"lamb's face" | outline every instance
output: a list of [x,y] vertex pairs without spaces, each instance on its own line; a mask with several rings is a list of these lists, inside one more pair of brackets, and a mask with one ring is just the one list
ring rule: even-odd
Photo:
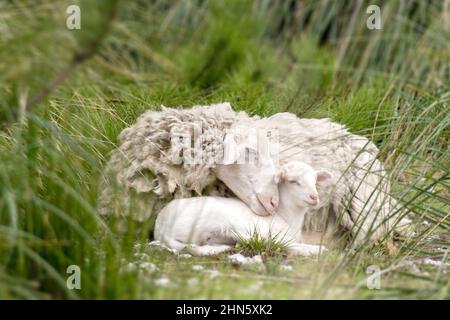
[[293,161],[282,167],[283,172],[282,177],[283,182],[280,186],[283,197],[292,202],[292,204],[298,207],[309,207],[313,208],[319,206],[319,198],[317,190],[317,183],[329,183],[332,175],[326,171],[317,171],[307,164],[299,161]]

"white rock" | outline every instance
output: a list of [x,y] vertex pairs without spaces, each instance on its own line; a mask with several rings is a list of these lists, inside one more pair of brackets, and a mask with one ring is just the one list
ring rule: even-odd
[[147,243],[147,247],[148,246],[152,247],[151,246],[161,247],[162,245],[162,243],[158,240],[153,240],[155,241],[151,241]]
[[158,270],[158,267],[154,264],[149,262],[145,262],[140,264],[139,265],[140,268],[145,270],[149,272],[154,272]]
[[161,277],[154,280],[155,285],[161,287],[169,287],[173,284],[172,283],[169,278],[165,277]]
[[200,265],[193,265],[192,268],[192,270],[196,271],[200,271],[204,270],[204,267]]
[[157,240],[155,240],[147,243],[147,247],[159,248],[160,249],[166,250],[173,254],[178,254],[178,251],[175,249],[169,248],[165,245],[159,241]]
[[288,272],[292,272],[293,271],[293,267],[290,265],[280,265],[280,270]]
[[138,259],[144,260],[149,258],[149,255],[145,253],[135,253],[133,256]]
[[129,263],[125,266],[124,271],[128,272],[132,272],[136,270],[137,268],[136,264],[135,264],[131,262]]
[[429,258],[425,258],[421,260],[420,259],[419,263],[427,265],[431,265],[437,267],[446,267],[450,265],[450,262],[444,263],[443,262],[439,260],[434,260]]
[[253,264],[262,266],[263,264],[262,259],[260,255],[257,255],[253,257],[246,257],[239,253],[238,253],[228,256],[228,258],[232,264],[241,266],[252,265],[254,265]]
[[207,273],[209,275],[210,279],[214,279],[221,275],[221,272],[220,272],[216,270],[210,269],[212,270],[205,270],[204,273]]
[[199,282],[200,281],[196,278],[191,278],[187,280],[187,284],[190,286],[198,286]]

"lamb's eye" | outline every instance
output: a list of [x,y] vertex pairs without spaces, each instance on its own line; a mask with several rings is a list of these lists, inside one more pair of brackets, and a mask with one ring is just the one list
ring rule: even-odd
[[300,186],[301,186],[301,183],[296,180],[293,180],[289,182],[292,184],[296,184]]

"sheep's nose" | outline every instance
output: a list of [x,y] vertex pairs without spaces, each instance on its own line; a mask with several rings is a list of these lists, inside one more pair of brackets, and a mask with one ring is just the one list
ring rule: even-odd
[[315,201],[319,200],[318,199],[317,195],[311,194],[310,193],[309,197],[311,200]]
[[270,201],[270,203],[275,210],[278,206],[278,199],[276,197],[272,197]]

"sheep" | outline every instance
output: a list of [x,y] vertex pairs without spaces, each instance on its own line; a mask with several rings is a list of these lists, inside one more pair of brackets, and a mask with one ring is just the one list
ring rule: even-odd
[[[352,134],[344,126],[327,119],[300,119],[292,113],[279,113],[266,118],[250,116],[244,112],[235,112],[228,102],[206,106],[195,106],[189,109],[175,109],[162,107],[161,111],[147,111],[138,118],[135,124],[123,130],[119,136],[119,147],[113,151],[100,186],[99,212],[106,216],[112,213],[131,216],[140,221],[146,220],[163,205],[174,198],[183,198],[202,195],[238,197],[260,215],[270,214],[267,209],[271,207],[270,200],[242,194],[240,190],[255,192],[254,183],[255,177],[250,174],[239,174],[239,166],[219,165],[213,161],[202,161],[192,164],[176,161],[178,149],[174,150],[173,138],[179,136],[195,137],[196,132],[200,132],[201,139],[188,140],[187,153],[193,150],[195,145],[208,154],[221,154],[228,130],[237,130],[262,129],[277,132],[279,150],[268,155],[270,157],[278,156],[277,161],[282,165],[293,160],[303,161],[313,167],[327,169],[333,176],[331,183],[326,187],[318,186],[318,192],[322,201],[317,214],[306,214],[304,228],[305,234],[315,232],[335,236],[335,223],[339,230],[347,230],[352,238],[352,247],[361,244],[367,238],[374,243],[389,231],[398,215],[398,206],[390,194],[390,187],[383,165],[377,158],[378,150],[374,144],[364,137]],[[255,197],[265,202],[264,210],[250,203]],[[249,170],[255,174],[259,170]],[[269,144],[273,142],[270,137]]]
[[315,184],[325,184],[332,176],[326,171],[316,171],[311,166],[299,161],[293,161],[283,166],[280,171],[276,173],[274,178],[277,182],[280,178],[279,195],[280,200],[276,214],[269,216],[259,216],[254,214],[245,203],[235,198],[211,197],[197,197],[173,200],[161,210],[157,218],[155,228],[155,239],[164,243],[170,248],[180,250],[187,248],[193,255],[214,255],[229,250],[241,239],[247,239],[251,237],[255,229],[261,238],[267,239],[273,235],[282,235],[281,241],[287,244],[287,252],[303,255],[318,254],[326,249],[325,247],[301,244],[301,233],[304,215],[311,208],[316,207],[319,203],[319,197]]

